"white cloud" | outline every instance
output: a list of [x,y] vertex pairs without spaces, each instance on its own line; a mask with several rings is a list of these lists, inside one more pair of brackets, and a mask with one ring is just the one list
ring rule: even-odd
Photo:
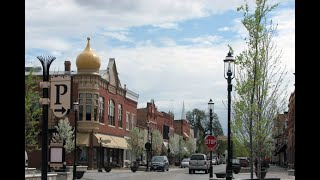
[[222,32],[226,31],[230,31],[230,27],[221,27],[223,28],[219,28],[218,31],[222,31]]
[[207,36],[198,37],[192,38],[185,38],[184,41],[186,41],[191,42],[195,44],[206,45],[212,45],[212,44],[220,42],[222,39],[222,37],[218,36],[207,35]]
[[116,39],[120,41],[127,42],[132,42],[134,41],[130,38],[128,36],[129,33],[127,32],[112,32],[108,31],[110,32],[104,32],[101,34],[107,37],[110,37]]
[[154,25],[152,26],[157,27],[164,29],[178,29],[178,24],[176,23],[164,23],[160,24]]

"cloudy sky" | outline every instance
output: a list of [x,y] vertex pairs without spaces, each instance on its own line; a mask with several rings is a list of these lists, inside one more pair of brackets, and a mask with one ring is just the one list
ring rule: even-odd
[[[244,2],[240,0],[163,0],[159,1],[153,0],[53,0],[48,1],[38,0],[26,1],[26,16],[25,66],[41,66],[36,56],[53,56],[57,59],[52,63],[50,71],[64,70],[64,60],[71,60],[71,70],[76,70],[75,62],[77,55],[83,51],[87,43],[87,36],[91,38],[91,47],[101,58],[101,69],[106,69],[109,58],[115,58],[121,84],[126,84],[129,89],[139,94],[138,108],[146,107],[146,103],[153,99],[159,111],[167,112],[171,109],[175,114],[175,119],[181,119],[182,103],[184,102],[186,112],[196,108],[207,111],[207,103],[211,97],[215,104],[214,112],[218,114],[225,133],[227,133],[227,83],[223,75],[223,61],[228,52],[228,44],[234,48],[234,56],[244,50],[246,31],[241,23],[242,13],[235,10]],[[269,16],[278,27],[274,40],[277,44],[278,51],[282,50],[283,54],[281,59],[282,65],[286,67],[288,74],[285,81],[289,83],[288,94],[294,90],[295,55],[295,0],[281,0],[279,5]]]

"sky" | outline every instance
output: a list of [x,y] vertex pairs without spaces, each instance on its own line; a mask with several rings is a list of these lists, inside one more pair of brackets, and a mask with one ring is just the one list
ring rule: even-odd
[[[214,103],[214,111],[218,116],[225,135],[227,132],[227,82],[224,77],[224,60],[229,50],[228,44],[234,49],[234,56],[241,53],[246,48],[245,39],[247,33],[241,22],[243,14],[236,9],[245,2],[241,0],[163,0],[159,1],[153,0],[53,0],[47,1],[39,0],[25,1],[25,66],[42,66],[36,56],[53,56],[57,59],[51,64],[50,71],[64,71],[64,61],[71,61],[71,70],[76,71],[76,57],[85,49],[89,36],[91,48],[101,59],[100,70],[106,70],[109,58],[115,58],[117,69],[121,83],[139,95],[138,108],[143,108],[153,99],[159,111],[167,112],[173,111],[176,119],[181,119],[183,102],[187,113],[195,108],[208,112],[208,103],[211,98]],[[287,90],[288,94],[294,91],[295,53],[295,0],[271,0],[272,4],[277,1],[280,5],[267,16],[277,25],[277,31],[273,39],[277,46],[277,51],[282,51],[281,64],[288,72],[284,82],[289,84]],[[249,5],[253,4],[250,0]]]

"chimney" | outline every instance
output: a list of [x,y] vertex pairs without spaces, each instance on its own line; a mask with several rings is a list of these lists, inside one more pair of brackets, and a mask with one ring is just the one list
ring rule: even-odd
[[66,71],[70,72],[71,70],[71,62],[69,61],[65,61],[64,66],[65,64],[65,71]]

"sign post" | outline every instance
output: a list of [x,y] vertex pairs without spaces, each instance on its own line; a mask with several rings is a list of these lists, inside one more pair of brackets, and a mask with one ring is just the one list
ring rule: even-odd
[[217,145],[217,141],[215,137],[212,135],[207,135],[205,138],[205,143],[209,150],[209,151],[213,151]]

